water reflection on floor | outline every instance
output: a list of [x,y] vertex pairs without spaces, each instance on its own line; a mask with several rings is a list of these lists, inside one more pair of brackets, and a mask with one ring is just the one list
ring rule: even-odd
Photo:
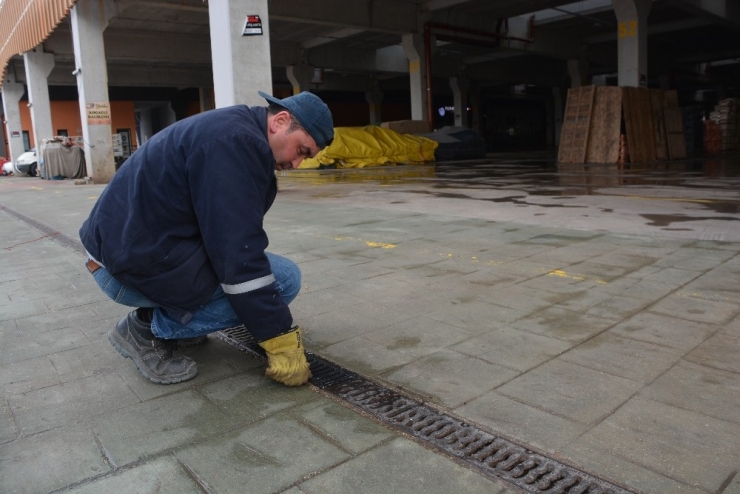
[[523,191],[531,195],[591,195],[605,193],[604,189],[642,186],[693,189],[737,190],[740,183],[740,153],[725,154],[720,156],[695,158],[685,160],[648,163],[602,164],[575,164],[557,163],[555,155],[544,153],[490,155],[488,159],[456,162],[441,162],[429,165],[410,165],[386,166],[355,169],[294,170],[281,172],[282,176],[308,183],[374,182],[383,185],[423,183],[433,189],[507,189]]

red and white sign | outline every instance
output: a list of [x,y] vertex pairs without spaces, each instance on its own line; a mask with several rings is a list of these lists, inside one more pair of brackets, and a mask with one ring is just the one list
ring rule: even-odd
[[247,15],[243,31],[242,36],[246,36],[263,35],[262,23],[259,15]]

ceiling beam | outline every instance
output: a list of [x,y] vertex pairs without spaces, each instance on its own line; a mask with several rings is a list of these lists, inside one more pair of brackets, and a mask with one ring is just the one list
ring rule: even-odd
[[276,20],[360,29],[381,32],[402,34],[414,32],[418,32],[417,20],[418,8],[417,4],[406,0],[365,0],[361,2],[342,0],[315,0],[311,1],[271,0],[269,7],[269,17]]
[[740,3],[736,0],[673,0],[672,5],[685,11],[699,16],[713,23],[719,23],[736,31],[740,31]]

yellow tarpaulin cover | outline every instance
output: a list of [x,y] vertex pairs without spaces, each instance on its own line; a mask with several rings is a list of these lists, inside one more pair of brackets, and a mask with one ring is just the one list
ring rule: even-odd
[[298,168],[317,168],[321,166],[336,165],[337,168],[357,168],[373,166],[404,164],[416,164],[434,161],[434,153],[439,143],[427,138],[406,134],[400,134],[394,131],[376,126],[364,127],[338,127],[334,129],[334,140],[331,145],[322,150],[313,158],[303,160]]

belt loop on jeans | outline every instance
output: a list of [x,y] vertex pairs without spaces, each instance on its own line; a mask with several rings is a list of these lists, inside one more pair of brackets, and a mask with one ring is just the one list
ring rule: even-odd
[[94,274],[97,270],[102,268],[103,267],[99,264],[93,259],[88,259],[85,264],[88,270],[91,274]]

